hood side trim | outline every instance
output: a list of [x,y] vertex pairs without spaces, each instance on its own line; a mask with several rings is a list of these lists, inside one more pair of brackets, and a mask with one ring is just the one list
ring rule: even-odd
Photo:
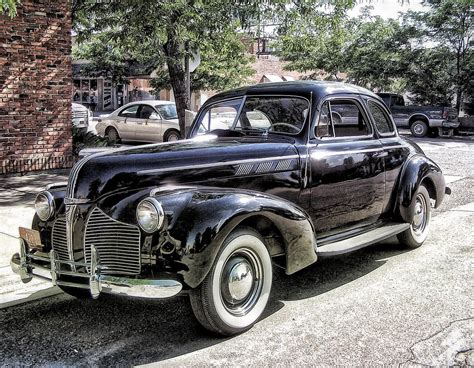
[[203,168],[208,168],[233,165],[251,163],[255,163],[271,161],[284,160],[299,158],[299,155],[289,155],[287,156],[269,157],[265,158],[249,159],[230,161],[213,163],[193,165],[182,166],[178,168],[176,167],[163,168],[146,170],[138,171],[137,174],[140,175],[145,175],[166,172],[178,170],[187,170]]

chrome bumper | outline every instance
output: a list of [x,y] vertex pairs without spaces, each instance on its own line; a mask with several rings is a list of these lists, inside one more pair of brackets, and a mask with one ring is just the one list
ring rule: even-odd
[[[32,254],[28,254],[26,246],[23,240],[20,240],[20,253],[13,254],[10,264],[12,270],[19,275],[24,283],[30,282],[33,277],[49,280],[55,285],[77,288],[89,289],[93,298],[98,298],[101,293],[105,293],[147,298],[165,298],[173,296],[179,293],[182,289],[182,284],[176,280],[156,279],[136,279],[106,275],[100,273],[101,267],[95,247],[91,246],[91,260],[90,264],[68,261],[59,260],[55,255],[54,251],[49,252],[49,257],[40,256]],[[90,273],[84,273],[62,270],[60,265],[72,265],[78,267],[88,268]],[[85,279],[86,283],[79,283],[64,281],[57,278],[62,275]],[[49,263],[50,267],[48,267],[33,263],[35,260]]]

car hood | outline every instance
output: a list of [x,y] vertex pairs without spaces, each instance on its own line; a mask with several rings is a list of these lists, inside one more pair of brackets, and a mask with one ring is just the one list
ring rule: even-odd
[[267,159],[284,159],[288,157],[296,158],[297,152],[293,140],[285,137],[255,137],[221,138],[205,136],[196,139],[118,149],[91,155],[84,158],[75,165],[70,174],[67,197],[87,201],[93,201],[107,194],[150,187],[165,187],[195,183],[202,183],[217,178],[233,177],[240,166],[244,164],[249,164]]

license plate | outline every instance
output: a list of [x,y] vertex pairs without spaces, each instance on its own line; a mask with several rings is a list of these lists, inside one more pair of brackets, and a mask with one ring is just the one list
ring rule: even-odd
[[27,242],[29,247],[31,248],[42,249],[43,247],[41,243],[40,233],[38,231],[26,228],[20,227],[19,228],[19,236]]

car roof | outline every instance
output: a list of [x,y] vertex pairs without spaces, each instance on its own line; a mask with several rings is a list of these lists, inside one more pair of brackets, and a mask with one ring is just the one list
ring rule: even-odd
[[124,108],[135,105],[140,104],[148,105],[152,106],[161,105],[176,104],[172,101],[160,100],[140,100],[142,101],[138,101],[130,102],[116,109],[114,112],[116,112],[123,109]]
[[380,98],[374,93],[367,89],[351,84],[339,82],[319,81],[308,80],[306,81],[289,81],[283,82],[265,83],[243,87],[229,91],[223,92],[215,95],[208,100],[209,103],[226,98],[240,97],[246,95],[260,95],[267,94],[280,95],[284,94],[299,95],[308,98],[312,95],[319,99],[329,95],[352,93],[360,94],[372,97],[379,100]]

